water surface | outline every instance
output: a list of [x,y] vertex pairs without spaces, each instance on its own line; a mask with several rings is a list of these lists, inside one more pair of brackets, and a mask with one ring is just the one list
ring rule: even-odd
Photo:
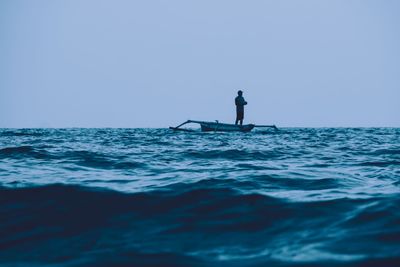
[[357,265],[396,266],[400,261],[400,128],[286,128],[278,131],[266,130],[247,133],[228,133],[174,132],[164,129],[0,129],[0,265],[81,266],[91,265],[150,266],[240,266]]

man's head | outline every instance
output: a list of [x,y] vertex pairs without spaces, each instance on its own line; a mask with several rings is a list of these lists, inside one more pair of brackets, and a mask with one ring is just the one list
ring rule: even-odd
[[237,92],[239,96],[242,96],[243,92],[240,90]]

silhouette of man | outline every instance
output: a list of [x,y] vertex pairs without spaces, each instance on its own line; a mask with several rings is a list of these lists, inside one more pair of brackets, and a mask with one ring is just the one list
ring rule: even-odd
[[238,96],[235,98],[236,112],[236,118],[235,125],[237,125],[240,120],[240,125],[244,124],[243,123],[244,115],[244,105],[247,105],[247,103],[243,97],[243,93],[240,89],[238,92]]

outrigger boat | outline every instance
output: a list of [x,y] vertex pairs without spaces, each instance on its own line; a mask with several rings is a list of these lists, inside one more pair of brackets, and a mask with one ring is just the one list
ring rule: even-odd
[[191,123],[200,124],[201,128],[201,131],[206,132],[211,132],[211,131],[215,132],[219,131],[220,132],[249,132],[255,128],[258,127],[264,127],[273,128],[277,131],[277,127],[274,125],[258,125],[252,124],[240,125],[224,123],[221,123],[217,121],[213,122],[201,121],[191,120],[187,120],[187,121],[175,127],[168,127],[171,129],[177,131],[192,131],[194,130],[183,128],[179,128],[185,125]]

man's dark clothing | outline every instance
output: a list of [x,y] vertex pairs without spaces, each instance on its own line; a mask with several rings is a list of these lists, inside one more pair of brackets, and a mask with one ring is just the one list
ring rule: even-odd
[[235,98],[236,112],[237,116],[236,117],[236,125],[238,121],[241,121],[241,125],[244,118],[244,105],[248,104],[247,103],[244,99],[243,96],[238,96]]

